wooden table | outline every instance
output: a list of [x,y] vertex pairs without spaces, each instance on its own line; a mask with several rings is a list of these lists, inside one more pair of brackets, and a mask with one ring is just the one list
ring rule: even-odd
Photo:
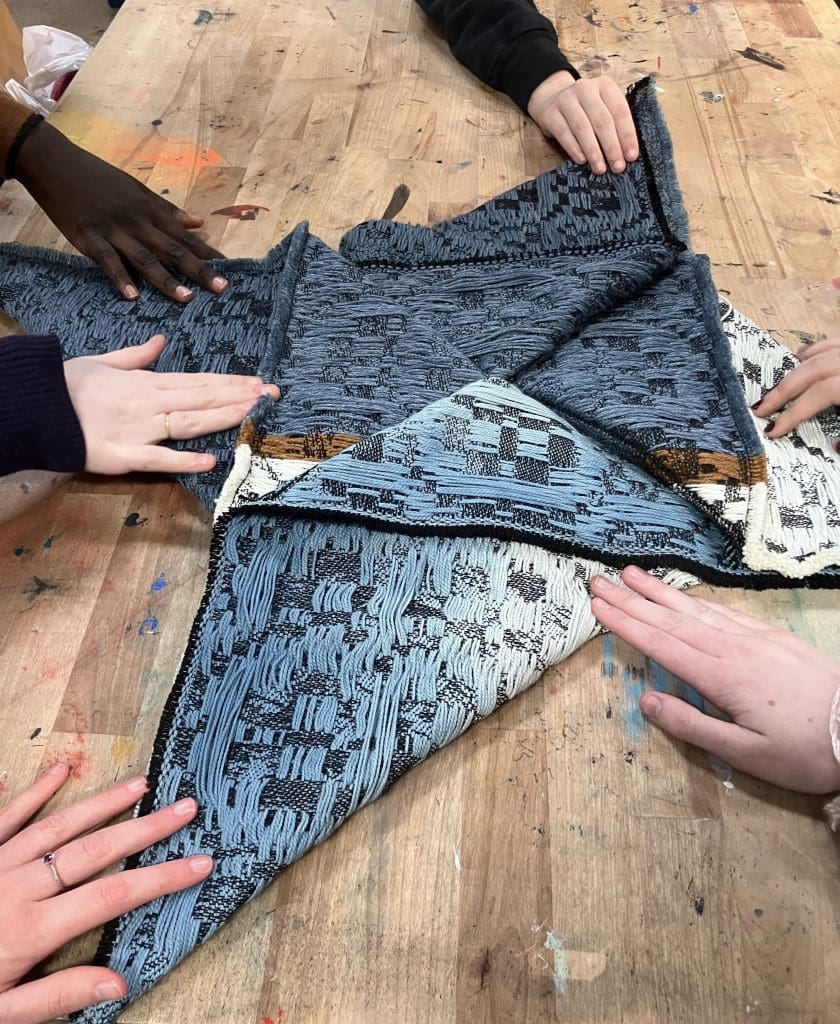
[[[432,1024],[572,1022],[576,1024],[726,1024],[747,1019],[783,1024],[826,1024],[840,1019],[839,851],[820,818],[820,802],[746,779],[646,727],[637,709],[638,693],[664,674],[613,638],[591,643],[520,698],[419,768],[294,867],[122,1018],[133,1023]],[[459,213],[557,162],[557,153],[505,98],[485,89],[456,64],[410,0],[228,1],[204,14],[184,0],[129,0],[65,98],[54,122],[72,137],[208,219],[209,240],[231,256],[260,255],[303,217],[330,244],[355,222],[382,215],[399,183],[411,191],[398,219],[424,223]],[[566,49],[585,72],[611,71],[624,85],[660,67],[660,99],[670,125],[697,250],[710,253],[718,283],[741,309],[791,344],[836,330],[839,225],[836,43],[840,22],[831,1],[632,4],[562,0],[554,12]],[[128,479],[113,481],[24,473],[0,486],[0,752],[3,787],[12,793],[57,757],[71,760],[79,770],[59,803],[144,769],[161,709],[203,589],[210,517],[171,482]],[[836,591],[719,592],[732,605],[787,625],[839,655]],[[56,247],[62,240],[22,193],[6,186],[0,198],[2,237]],[[230,220],[211,211],[246,203],[264,207],[253,220]],[[777,71],[736,53],[748,46],[774,54],[787,68]],[[92,939],[75,945],[60,963],[89,955]]]

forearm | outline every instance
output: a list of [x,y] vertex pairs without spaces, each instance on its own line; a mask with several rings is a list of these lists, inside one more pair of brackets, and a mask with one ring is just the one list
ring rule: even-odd
[[559,48],[556,32],[551,22],[540,14],[531,0],[416,0],[419,5],[434,24],[440,29],[455,57],[485,83],[506,93],[526,114],[529,99],[534,89],[549,76],[561,70],[567,71],[576,79],[580,76]]
[[45,469],[61,472],[73,472],[84,470],[86,452],[82,429],[70,399],[65,381],[61,350],[57,337],[16,337],[0,339],[0,476],[24,469]]

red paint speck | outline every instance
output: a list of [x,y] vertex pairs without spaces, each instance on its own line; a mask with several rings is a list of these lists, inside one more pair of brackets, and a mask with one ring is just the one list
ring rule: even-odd
[[832,279],[832,284],[836,289],[840,290],[840,277],[839,277]]
[[282,1024],[283,1012],[282,1008],[278,1008],[278,1014],[276,1022],[270,1017],[266,1016],[262,1016],[261,1020],[261,1024]]
[[256,219],[258,211],[263,211],[270,212],[269,208],[250,204],[241,204],[212,211],[211,215],[217,215],[240,221],[252,221]]

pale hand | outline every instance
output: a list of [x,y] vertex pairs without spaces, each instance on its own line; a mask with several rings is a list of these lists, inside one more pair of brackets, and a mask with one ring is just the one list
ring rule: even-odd
[[576,80],[567,71],[559,71],[548,77],[532,92],[528,105],[528,114],[541,128],[545,134],[555,139],[573,161],[580,165],[588,162],[596,174],[605,173],[608,167],[618,174],[639,157],[639,146],[635,126],[625,94],[617,84],[607,76]]
[[713,705],[731,717],[731,722],[721,721],[670,694],[649,691],[641,697],[641,710],[669,734],[721,757],[737,769],[794,791],[824,793],[840,790],[840,767],[833,754],[829,725],[832,701],[840,683],[840,665],[793,633],[711,602],[677,591],[635,567],[627,567],[621,577],[632,593],[600,577],[592,578],[592,610],[597,621],[695,689]]
[[764,429],[769,438],[778,438],[790,432],[803,422],[834,405],[840,405],[840,338],[833,338],[803,347],[797,354],[802,363],[795,368],[774,388],[752,407],[758,416],[768,418],[783,409],[779,416]]
[[[26,825],[68,778],[69,767],[58,763],[0,811],[0,994],[0,1019],[6,1024],[38,1024],[100,1002],[122,998],[128,990],[124,978],[105,967],[79,966],[21,983],[30,970],[72,939],[158,897],[190,887],[207,878],[214,866],[211,857],[201,855],[92,879],[108,867],[175,833],[193,819],[198,809],[194,799],[184,799],[157,812],[103,828],[104,823],[132,807],[147,789],[145,778],[137,778],[75,804],[30,825]],[[61,890],[43,856],[53,851],[55,868],[66,891]]]
[[256,377],[203,373],[156,373],[144,369],[158,359],[166,342],[159,334],[144,344],[103,355],[74,358],[64,363],[65,378],[70,398],[82,428],[87,450],[86,469],[93,473],[120,474],[135,471],[183,473],[205,472],[213,468],[216,459],[211,454],[180,451],[158,446],[165,439],[184,440],[231,428],[240,424],[262,395],[278,400],[280,390]]

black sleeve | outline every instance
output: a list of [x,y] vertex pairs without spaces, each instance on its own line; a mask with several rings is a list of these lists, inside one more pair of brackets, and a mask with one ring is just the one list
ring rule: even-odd
[[550,75],[561,70],[569,71],[575,79],[581,77],[558,47],[557,34],[551,22],[539,13],[532,0],[415,0],[425,13],[441,31],[456,58],[487,84],[506,93],[526,114],[528,101],[534,89]]
[[0,476],[24,469],[45,469],[60,472],[76,472],[84,469],[86,454],[83,432],[66,387],[60,343],[55,336],[41,337],[12,337],[0,339]]

